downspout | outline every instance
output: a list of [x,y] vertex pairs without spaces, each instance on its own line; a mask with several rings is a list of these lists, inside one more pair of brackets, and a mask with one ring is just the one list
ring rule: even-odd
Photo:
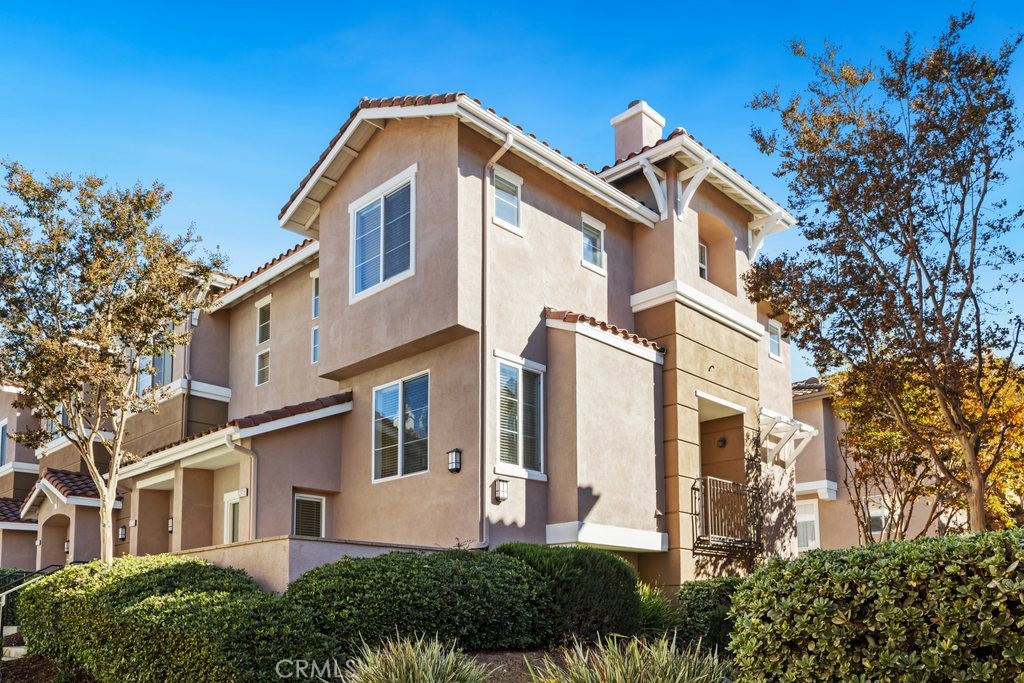
[[250,479],[248,496],[250,500],[249,506],[250,512],[250,536],[249,540],[256,540],[257,520],[257,505],[256,496],[257,474],[257,467],[258,461],[256,452],[249,448],[237,444],[230,434],[225,436],[225,444],[231,450],[246,456],[250,459]]
[[184,382],[182,406],[182,416],[181,439],[184,440],[189,436],[188,431],[188,408],[190,400],[191,386],[190,358],[191,336],[191,332],[193,328],[190,315],[186,320],[186,331],[190,333],[188,341],[184,346],[183,353],[183,378]]
[[483,548],[489,547],[489,523],[487,517],[487,477],[486,456],[488,440],[487,382],[488,376],[489,284],[489,250],[490,196],[489,185],[494,165],[512,146],[514,139],[512,133],[508,133],[503,144],[488,161],[484,168],[482,183],[481,263],[481,311],[479,404],[480,426],[479,463],[479,541],[476,547]]

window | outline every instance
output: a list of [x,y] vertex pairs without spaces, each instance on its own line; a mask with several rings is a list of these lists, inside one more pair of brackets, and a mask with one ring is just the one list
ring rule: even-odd
[[270,377],[270,351],[266,350],[258,354],[256,358],[256,385],[262,385],[269,381]]
[[880,498],[874,497],[867,501],[869,520],[869,526],[871,534],[882,534],[887,528],[889,521],[889,513]]
[[[136,384],[136,394],[141,397],[147,392],[170,383],[173,376],[173,348],[165,348],[158,357],[142,356],[139,363],[140,372]],[[167,333],[173,333],[173,324],[168,324],[165,329]],[[147,372],[147,368],[152,370]]]
[[428,463],[429,374],[423,374],[374,389],[374,463],[373,480],[379,480],[427,471]]
[[6,420],[0,422],[0,466],[6,465],[8,458],[8,440],[9,434],[8,425],[8,421]]
[[521,233],[521,190],[523,182],[522,178],[506,169],[496,166],[493,173],[494,203],[494,223],[518,233]]
[[768,333],[769,353],[772,358],[781,359],[781,335],[782,331],[781,324],[773,320],[769,320],[767,326]]
[[819,535],[818,506],[816,500],[806,502],[797,502],[796,507],[797,545],[799,551],[803,552],[820,547]]
[[311,331],[311,363],[314,364],[318,363],[319,357],[319,327],[313,327]]
[[709,280],[708,261],[708,247],[706,243],[702,241],[699,241],[698,246],[698,272],[700,279]]
[[412,274],[414,261],[414,192],[413,178],[416,169],[415,165],[402,174],[351,205],[352,245],[352,276],[350,300],[360,294],[368,295],[382,288],[390,281],[394,282],[405,274]]
[[540,372],[507,362],[499,362],[499,462],[520,467],[528,470],[541,471],[542,467],[541,440],[542,376]]
[[256,338],[257,344],[261,344],[270,340],[271,322],[270,301],[267,302],[257,307],[257,333]]
[[234,543],[241,540],[240,527],[240,497],[238,490],[224,494],[224,531],[223,535],[225,543]]
[[293,535],[320,538],[324,536],[324,515],[325,497],[300,494],[295,494],[293,509]]
[[605,266],[605,260],[603,238],[605,228],[604,224],[584,214],[582,225],[582,264],[603,273]]
[[70,428],[70,422],[67,414],[64,410],[62,406],[58,406],[56,413],[56,419],[47,419],[45,425],[45,429],[49,436],[50,440],[56,439],[62,436],[59,426],[60,425],[66,428]]
[[311,273],[312,285],[312,301],[311,306],[312,318],[315,319],[319,318],[320,306],[319,272],[318,270]]

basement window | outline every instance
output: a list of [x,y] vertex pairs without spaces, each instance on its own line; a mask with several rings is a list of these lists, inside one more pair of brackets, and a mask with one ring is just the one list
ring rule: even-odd
[[316,496],[304,494],[295,494],[293,501],[293,535],[300,536],[320,538],[324,537],[324,528],[325,498],[321,496]]

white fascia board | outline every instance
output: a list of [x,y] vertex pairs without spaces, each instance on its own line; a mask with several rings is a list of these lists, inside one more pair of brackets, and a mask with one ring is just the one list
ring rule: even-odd
[[177,461],[223,444],[225,436],[237,434],[237,428],[229,426],[198,438],[172,447],[164,451],[145,458],[135,463],[122,467],[119,477],[124,478],[134,477],[173,463]]
[[318,255],[320,246],[318,241],[315,241],[303,248],[234,289],[218,299],[213,305],[212,310],[218,310],[230,307],[254,293],[271,281],[300,266],[307,261]]
[[754,319],[740,312],[680,281],[670,281],[632,295],[630,301],[632,310],[634,313],[654,307],[670,301],[675,301],[707,316],[754,340],[758,340],[764,335],[764,327]]
[[[70,505],[100,508],[100,499],[81,496],[65,496],[48,481],[44,479],[37,481],[37,490],[42,490],[47,496],[52,501],[56,499],[65,504]],[[115,500],[113,509],[122,509],[122,502]],[[33,497],[30,497],[30,502],[35,495],[33,491]],[[29,505],[25,510],[32,509]]]
[[831,480],[816,480],[818,481],[803,482],[795,484],[795,494],[798,495],[810,493],[814,493],[822,500],[836,500],[838,492],[838,483]]
[[23,393],[23,389],[12,385],[0,385],[0,392],[5,393],[18,394]]
[[664,552],[668,550],[668,537],[666,533],[578,521],[546,525],[546,545],[580,544],[615,550],[647,552]]
[[702,399],[733,411],[737,414],[744,414],[748,411],[746,408],[738,404],[697,389],[694,394],[698,399]]
[[[89,497],[75,496],[70,496],[65,499],[66,504],[87,507],[100,507],[100,503],[99,499]],[[113,509],[122,509],[122,502],[115,500],[114,502]]]
[[21,531],[36,532],[38,529],[38,523],[20,522],[0,522],[0,530]]
[[20,514],[23,519],[24,517],[37,507],[36,499],[38,498],[41,492],[40,482],[38,480],[32,489],[28,497],[21,507]]
[[0,467],[0,477],[11,472],[37,474],[39,470],[39,465],[36,463],[31,463],[16,461],[11,461]]
[[143,479],[136,480],[136,489],[144,489],[173,480],[175,476],[175,472],[172,470]]
[[571,331],[648,361],[659,364],[664,364],[664,359],[662,354],[650,348],[623,338],[610,332],[582,322],[571,323],[563,320],[547,319],[546,326],[550,328]]
[[257,426],[239,429],[237,439],[243,439],[274,431],[349,412],[352,410],[352,401],[324,408],[313,411],[271,421]]
[[224,402],[229,402],[231,398],[231,392],[230,388],[193,380],[191,384],[190,394],[195,397],[209,399]]

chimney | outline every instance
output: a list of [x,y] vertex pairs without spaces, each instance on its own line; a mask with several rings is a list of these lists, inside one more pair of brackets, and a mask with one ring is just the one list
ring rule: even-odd
[[642,148],[653,144],[662,137],[665,119],[643,100],[634,100],[629,105],[627,110],[611,119],[611,124],[614,130],[615,140],[615,161],[622,160],[631,153],[639,152]]

